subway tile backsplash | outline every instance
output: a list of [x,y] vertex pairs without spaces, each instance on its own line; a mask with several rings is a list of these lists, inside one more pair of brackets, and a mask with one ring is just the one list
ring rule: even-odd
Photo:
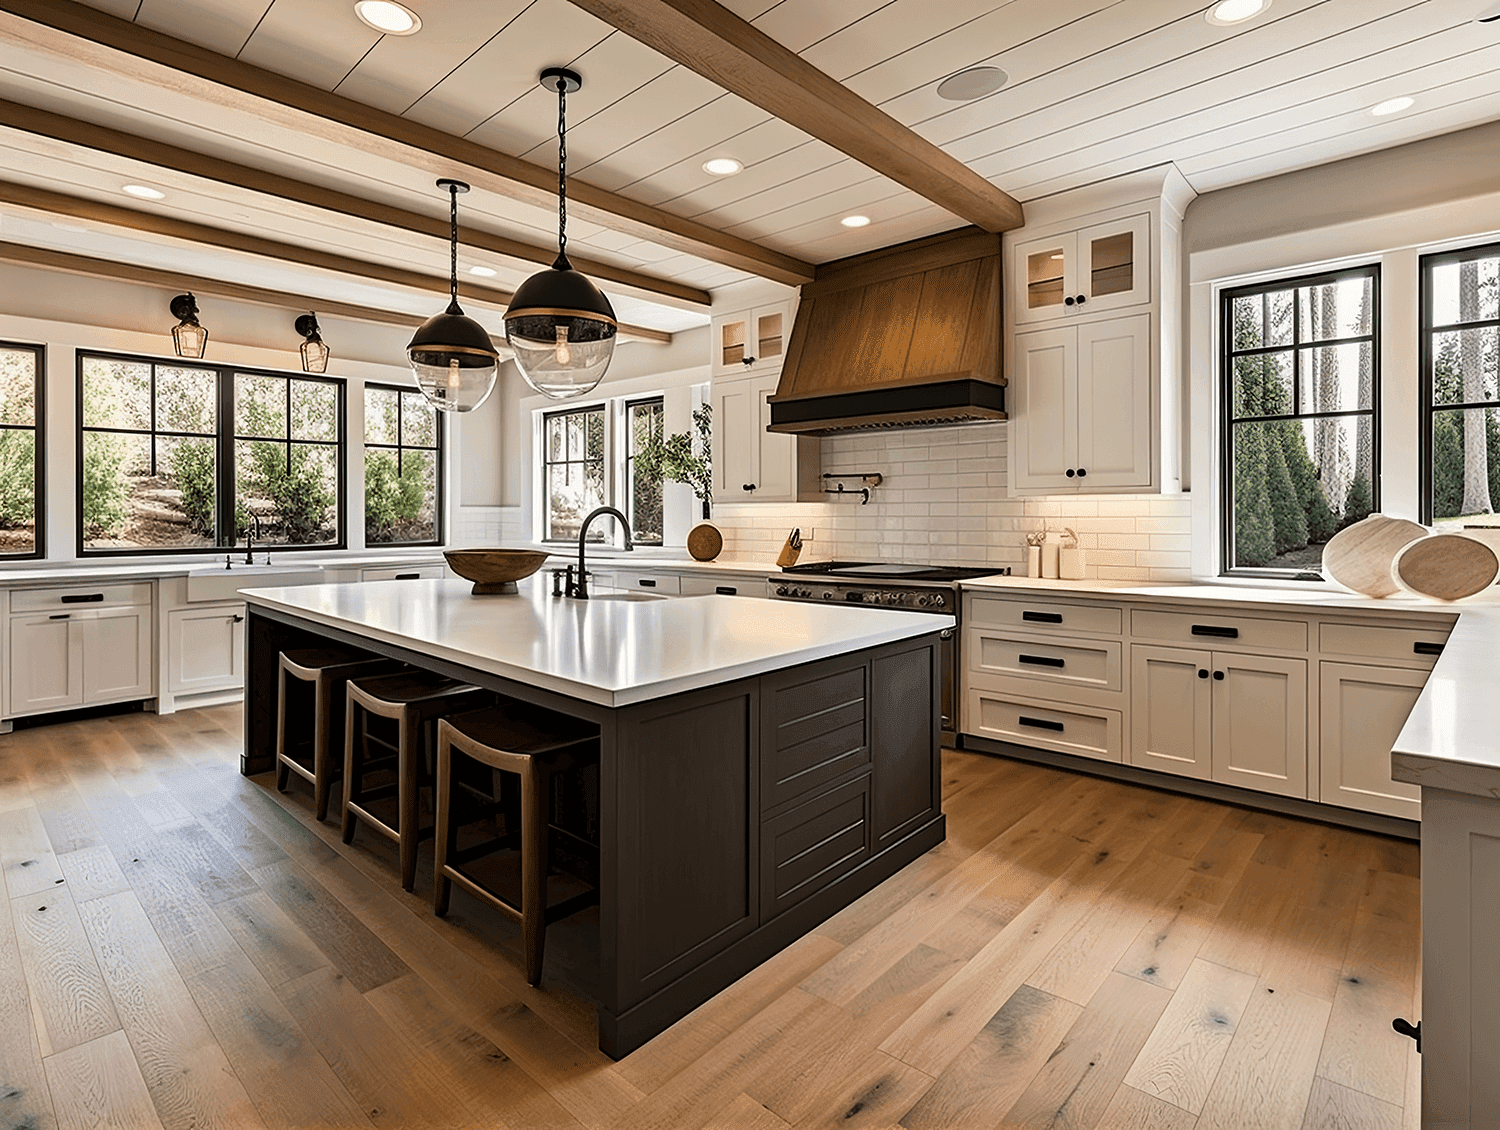
[[714,507],[714,523],[724,532],[724,557],[773,561],[792,526],[803,528],[803,560],[827,558],[930,561],[968,565],[1010,566],[1016,573],[1025,573],[1025,537],[1032,530],[1072,528],[1086,552],[1088,578],[1169,581],[1191,577],[1190,502],[1188,496],[1126,495],[1011,499],[1006,492],[1006,427],[1005,423],[846,435],[821,440],[824,473],[880,472],[886,477],[865,506],[857,496],[806,504],[722,504]]

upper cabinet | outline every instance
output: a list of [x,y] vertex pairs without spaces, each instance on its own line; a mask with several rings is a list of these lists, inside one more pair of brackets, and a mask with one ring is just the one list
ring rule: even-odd
[[1015,323],[1025,324],[1144,304],[1151,302],[1150,214],[1142,213],[1074,230],[1061,232],[1017,244],[1012,254],[1012,293],[1016,295]]
[[713,425],[713,496],[715,503],[822,501],[818,441],[815,437],[788,435],[770,431],[770,398],[776,391],[779,374],[774,372],[756,376],[717,380],[712,385]]
[[1007,277],[1006,366],[1010,411],[1009,490],[1015,496],[1108,493],[1168,493],[1181,490],[1181,224],[1192,190],[1174,167],[1164,166],[1027,205],[1028,227],[1004,235]]
[[711,370],[713,377],[734,377],[773,369],[778,371],[784,359],[792,324],[792,302],[783,301],[716,315],[712,318],[712,335],[713,351]]

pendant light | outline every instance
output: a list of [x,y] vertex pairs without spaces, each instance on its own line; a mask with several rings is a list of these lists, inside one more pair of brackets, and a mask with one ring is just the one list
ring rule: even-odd
[[518,369],[531,388],[553,399],[564,400],[587,394],[597,386],[611,363],[618,326],[611,303],[592,281],[572,267],[566,255],[566,95],[581,89],[582,79],[575,71],[555,67],[542,70],[540,82],[544,89],[555,90],[558,96],[559,180],[559,254],[552,267],[531,276],[518,288],[505,315],[506,334]]
[[409,359],[420,389],[433,406],[441,411],[464,412],[478,408],[488,398],[496,383],[498,355],[490,336],[479,323],[464,315],[457,299],[457,251],[458,247],[457,194],[469,191],[469,186],[461,181],[444,178],[435,183],[450,193],[450,302],[444,312],[432,316],[419,327],[408,346]]
[[303,371],[311,373],[325,373],[330,354],[330,350],[322,340],[315,312],[310,312],[298,317],[294,323],[294,330],[305,338],[300,348]]
[[208,333],[200,324],[197,317],[199,310],[194,296],[190,292],[173,297],[170,303],[170,313],[180,321],[172,330],[175,355],[185,358],[201,359],[204,355]]

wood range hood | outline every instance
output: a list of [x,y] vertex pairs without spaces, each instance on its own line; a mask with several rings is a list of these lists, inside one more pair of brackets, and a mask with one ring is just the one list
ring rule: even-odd
[[1006,419],[1001,361],[1001,236],[969,227],[818,266],[815,281],[804,285],[778,389],[770,399],[770,431],[817,435],[859,430],[939,426]]

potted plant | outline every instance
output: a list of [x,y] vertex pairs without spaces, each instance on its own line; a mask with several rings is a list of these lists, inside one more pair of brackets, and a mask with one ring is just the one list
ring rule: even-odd
[[684,483],[690,486],[701,503],[703,520],[709,519],[712,493],[711,429],[712,406],[705,404],[694,411],[692,416],[696,438],[689,432],[653,437],[644,442],[635,456],[636,473],[649,480]]

